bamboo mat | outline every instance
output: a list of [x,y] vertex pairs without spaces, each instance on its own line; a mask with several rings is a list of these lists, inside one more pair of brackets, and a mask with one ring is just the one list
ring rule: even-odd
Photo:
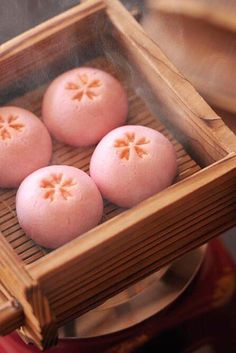
[[[200,168],[196,163],[186,152],[181,144],[176,141],[176,140],[158,119],[152,115],[145,104],[126,83],[124,78],[117,73],[111,63],[107,61],[104,57],[99,57],[86,63],[86,66],[90,66],[103,69],[117,77],[122,83],[128,92],[129,102],[129,109],[128,124],[140,125],[144,125],[162,132],[173,144],[177,152],[178,164],[178,174],[175,182],[184,179],[200,170]],[[22,260],[27,264],[34,262],[39,258],[45,255],[47,251],[34,243],[24,232],[20,227],[17,220],[15,209],[15,200],[16,190],[12,190],[0,189],[0,230],[4,236],[11,245]],[[62,164],[74,166],[88,172],[90,159],[94,147],[76,148],[54,141],[53,144],[53,156],[51,164]],[[8,105],[16,105],[34,112],[39,117],[41,113],[41,104],[46,85],[44,85],[15,99],[8,103]],[[104,203],[104,213],[102,223],[124,211],[124,210],[106,201]]]

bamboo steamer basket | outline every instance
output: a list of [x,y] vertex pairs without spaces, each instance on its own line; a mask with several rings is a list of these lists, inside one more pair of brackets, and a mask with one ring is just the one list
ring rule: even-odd
[[[235,213],[236,137],[148,36],[118,0],[88,0],[82,4],[44,23],[1,46],[0,51],[0,90],[1,104],[14,104],[31,110],[39,116],[43,94],[51,79],[67,69],[84,64],[104,69],[118,77],[126,88],[129,96],[129,124],[142,124],[161,131],[171,140],[176,149],[178,161],[178,175],[174,185],[130,210],[126,211],[106,202],[102,224],[60,248],[49,253],[29,239],[20,227],[15,214],[15,190],[0,190],[0,282],[1,286],[0,305],[0,334],[5,335],[17,329],[22,338],[37,345],[41,349],[49,348],[57,342],[59,328],[77,317],[81,317],[114,296],[173,262],[180,257],[210,240],[236,224]],[[88,171],[89,161],[94,147],[76,149],[54,141],[53,164],[69,164]]]

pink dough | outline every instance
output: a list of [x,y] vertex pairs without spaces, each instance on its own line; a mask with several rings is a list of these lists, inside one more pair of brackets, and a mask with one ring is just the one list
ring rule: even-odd
[[48,248],[56,248],[75,238],[98,224],[102,216],[103,210],[103,201],[100,192],[91,178],[84,172],[74,167],[61,165],[56,165],[39,169],[30,175],[23,181],[18,190],[16,198],[16,210],[19,223],[26,233],[39,244]]
[[167,187],[172,183],[177,171],[177,164],[175,151],[171,143],[160,133],[153,129],[142,126],[123,126],[112,131],[102,139],[96,148],[92,156],[90,167],[90,174],[100,190],[104,198],[122,207],[128,208],[133,206]]
[[74,69],[63,74],[58,77],[51,83],[46,92],[43,101],[42,115],[45,123],[52,135],[58,140],[70,145],[79,146],[85,146],[95,144],[106,134],[111,130],[125,123],[128,111],[128,103],[126,93],[121,85],[116,79],[106,72],[92,68],[85,67]]
[[50,136],[44,124],[32,113],[21,108],[11,106],[8,106],[0,108],[0,187],[17,187],[25,177],[37,169],[47,165],[50,160],[52,152],[52,145]]

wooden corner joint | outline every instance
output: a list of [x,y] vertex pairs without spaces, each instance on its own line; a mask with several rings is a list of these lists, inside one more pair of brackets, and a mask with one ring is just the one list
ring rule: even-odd
[[6,329],[0,330],[1,335],[2,334],[10,333],[16,329],[20,329],[19,333],[25,335],[28,341],[31,341],[41,349],[45,349],[56,343],[57,337],[57,329],[55,323],[55,319],[50,309],[48,301],[41,289],[37,281],[34,280],[26,269],[23,262],[18,258],[14,251],[5,239],[1,233],[0,235],[0,274],[1,282],[5,291],[5,303],[3,298],[3,303],[0,302],[0,327],[2,323]]
[[232,152],[236,152],[236,136],[232,130],[228,128],[228,127],[224,122],[220,116],[216,115],[214,116],[205,116],[201,117],[201,120],[210,128],[212,133],[217,137],[220,142],[225,148],[228,153]]

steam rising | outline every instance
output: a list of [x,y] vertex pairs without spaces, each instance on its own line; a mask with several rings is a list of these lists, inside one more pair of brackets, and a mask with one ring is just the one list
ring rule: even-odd
[[0,0],[0,44],[31,28],[40,23],[78,4],[80,0]]

